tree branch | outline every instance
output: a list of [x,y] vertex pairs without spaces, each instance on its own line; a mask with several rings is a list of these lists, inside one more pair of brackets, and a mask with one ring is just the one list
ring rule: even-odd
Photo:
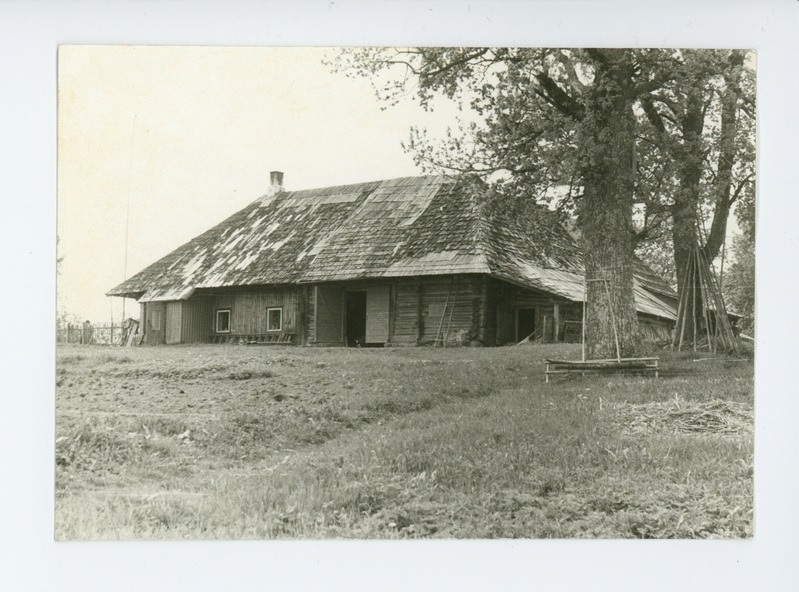
[[544,71],[535,75],[536,79],[539,83],[541,90],[535,90],[537,94],[560,112],[578,121],[582,121],[584,114],[584,107],[566,92]]
[[654,105],[651,95],[646,95],[640,99],[641,105],[650,123],[661,133],[665,133],[666,131],[662,116]]

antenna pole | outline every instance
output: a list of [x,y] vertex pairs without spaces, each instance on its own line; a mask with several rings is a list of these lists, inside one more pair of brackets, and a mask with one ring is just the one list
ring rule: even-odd
[[[130,151],[129,156],[129,170],[128,191],[126,208],[125,231],[124,269],[123,272],[123,281],[127,280],[128,248],[129,224],[130,200],[132,177],[132,170],[133,150],[137,117],[135,113],[132,127]],[[126,297],[123,296],[122,309],[122,319],[125,320],[125,313]]]

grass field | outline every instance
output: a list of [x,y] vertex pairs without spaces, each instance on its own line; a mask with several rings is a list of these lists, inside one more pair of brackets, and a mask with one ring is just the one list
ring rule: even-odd
[[753,363],[723,358],[696,361],[698,354],[660,352],[663,378],[604,376],[562,379],[544,385],[543,360],[550,356],[579,358],[579,348],[571,345],[443,349],[418,348],[330,349],[206,345],[145,348],[59,347],[56,372],[56,539],[414,538],[421,537],[474,538],[555,537],[671,538],[751,537],[753,530]]

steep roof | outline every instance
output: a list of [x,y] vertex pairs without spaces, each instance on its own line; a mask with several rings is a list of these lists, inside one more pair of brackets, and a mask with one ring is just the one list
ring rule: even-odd
[[[547,227],[531,232],[509,217],[486,213],[484,185],[470,179],[438,175],[404,178],[266,195],[112,289],[107,295],[134,297],[142,301],[186,299],[197,289],[249,285],[267,285],[465,273],[486,274],[577,301],[582,300],[582,264],[579,249],[566,232]],[[652,301],[651,278],[636,279],[636,298],[639,311],[674,319],[673,307]]]

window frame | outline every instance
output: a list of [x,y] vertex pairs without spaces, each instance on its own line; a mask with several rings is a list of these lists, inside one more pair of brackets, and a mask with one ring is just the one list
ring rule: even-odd
[[[215,324],[214,328],[216,333],[222,333],[226,334],[231,333],[231,321],[232,317],[230,308],[226,308],[222,309],[217,309],[215,312]],[[227,313],[227,330],[220,330],[220,313]]]
[[[267,322],[267,332],[272,333],[277,333],[283,331],[283,320],[282,316],[283,311],[283,307],[268,307],[266,316]],[[279,327],[276,329],[270,329],[270,313],[273,311],[279,311]]]

